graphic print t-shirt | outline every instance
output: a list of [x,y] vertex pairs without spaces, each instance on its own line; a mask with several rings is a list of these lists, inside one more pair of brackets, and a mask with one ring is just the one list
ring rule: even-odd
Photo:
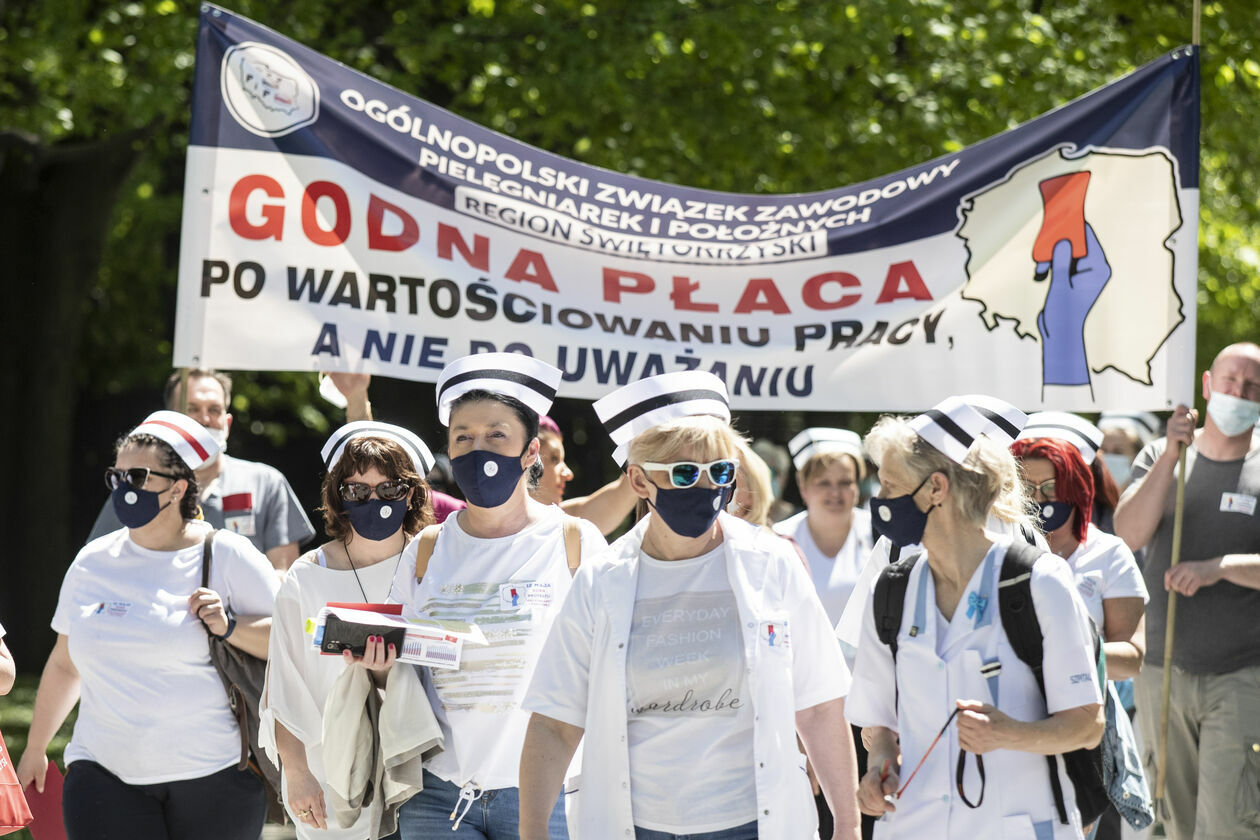
[[702,556],[680,561],[662,561],[642,554],[627,659],[628,729],[634,823],[644,828],[675,833],[709,832],[742,825],[756,819],[752,703],[745,675],[745,658],[739,613],[727,574],[722,546]]

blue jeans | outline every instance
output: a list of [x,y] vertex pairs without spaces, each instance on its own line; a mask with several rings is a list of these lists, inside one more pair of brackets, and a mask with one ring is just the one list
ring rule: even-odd
[[[465,813],[465,804],[460,801],[460,787],[425,770],[423,776],[424,789],[405,803],[399,811],[399,834],[403,840],[431,840],[435,838],[451,838],[455,840],[519,840],[519,788],[487,789],[473,802],[460,823],[458,830],[452,831],[455,822],[451,818],[452,812]],[[562,796],[558,800],[549,820],[550,840],[569,840]]]
[[758,840],[758,825],[756,820],[743,825],[711,832],[691,834],[676,834],[643,828],[635,825],[635,840]]

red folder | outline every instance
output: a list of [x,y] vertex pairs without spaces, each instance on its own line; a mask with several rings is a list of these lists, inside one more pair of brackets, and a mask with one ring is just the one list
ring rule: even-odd
[[1072,257],[1078,259],[1086,255],[1084,205],[1085,197],[1090,178],[1090,171],[1080,171],[1043,180],[1039,185],[1043,200],[1044,210],[1043,223],[1033,247],[1033,259],[1038,262],[1051,262],[1055,244],[1063,239],[1071,242]]
[[50,760],[43,793],[37,792],[33,783],[26,788],[25,795],[33,816],[33,822],[27,828],[34,840],[66,840],[66,834],[63,820],[62,803],[63,775],[56,762]]

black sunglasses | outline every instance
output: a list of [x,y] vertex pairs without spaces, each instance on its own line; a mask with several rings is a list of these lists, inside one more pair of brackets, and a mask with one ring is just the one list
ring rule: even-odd
[[410,485],[405,482],[394,480],[388,480],[374,486],[361,482],[343,482],[339,489],[342,500],[349,502],[360,502],[368,500],[374,491],[378,498],[387,501],[394,501],[404,498],[410,489]]
[[136,467],[125,469],[111,467],[106,469],[104,477],[107,488],[112,491],[124,483],[134,488],[143,488],[151,475],[166,478],[173,481],[178,480],[178,476],[144,467]]

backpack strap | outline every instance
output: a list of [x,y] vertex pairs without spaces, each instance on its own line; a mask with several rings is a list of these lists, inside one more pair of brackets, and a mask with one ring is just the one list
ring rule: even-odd
[[899,704],[899,688],[896,683],[896,661],[898,649],[897,637],[900,631],[904,610],[904,604],[910,574],[922,553],[917,553],[905,558],[900,558],[901,546],[894,544],[890,550],[890,564],[881,570],[874,587],[872,614],[877,636],[891,651],[894,668],[894,709]]
[[417,537],[417,552],[414,571],[416,580],[420,581],[426,572],[436,544],[437,539],[441,532],[443,526],[439,523],[425,527]]
[[[999,577],[999,605],[1002,624],[1012,649],[1020,660],[1030,668],[1044,701],[1045,689],[1043,669],[1044,648],[1042,631],[1031,592],[1031,576],[1034,564],[1045,552],[1034,545],[1017,538],[1008,547]],[[1055,755],[1046,756],[1053,797],[1060,821],[1067,826],[1069,822]]]
[[580,519],[564,514],[562,528],[567,563],[571,576],[575,574],[581,563],[581,542]]

